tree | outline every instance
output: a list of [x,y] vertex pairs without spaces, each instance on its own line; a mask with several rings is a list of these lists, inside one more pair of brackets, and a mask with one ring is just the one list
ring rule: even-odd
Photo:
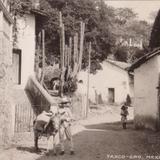
[[159,37],[160,33],[160,10],[159,10],[157,15],[153,26],[152,29],[151,33],[149,46],[151,50],[160,46],[160,35]]
[[128,51],[127,47],[121,46],[123,47],[119,47],[116,51],[114,55],[116,59],[116,60],[124,62],[127,62],[128,55]]
[[[46,40],[47,56],[50,61],[52,55],[59,57],[59,17],[58,15],[60,10],[62,12],[64,25],[65,25],[65,33],[66,43],[68,43],[69,39],[69,37],[73,36],[76,32],[79,32],[80,22],[81,21],[85,22],[85,34],[84,55],[88,54],[87,53],[87,43],[92,40],[92,49],[93,51],[91,56],[92,60],[96,59],[96,58],[100,60],[101,61],[107,58],[108,53],[111,53],[111,49],[114,43],[114,38],[111,32],[110,33],[111,19],[111,13],[114,13],[113,12],[110,8],[105,5],[104,1],[101,1],[101,3],[97,3],[96,0],[95,1],[91,0],[85,1],[87,0],[47,0],[47,5],[45,6],[43,5],[44,1],[45,0],[41,0],[41,7],[44,11],[48,13],[49,17],[49,18],[48,22],[44,25],[46,32]],[[87,59],[83,55],[83,67],[86,67],[87,63]],[[98,7],[100,9],[97,9],[97,5]]]
[[28,12],[32,7],[32,0],[10,0],[11,10],[11,11],[14,16],[17,15],[22,15],[26,12]]
[[132,63],[143,56],[148,53],[148,50],[144,49],[146,48],[140,49],[136,47],[131,47],[133,48],[129,48],[129,53],[130,53],[128,57],[128,62],[131,63]]
[[[132,10],[128,8],[121,8],[119,9],[115,9],[115,18],[114,23],[112,29],[114,34],[116,38],[116,44],[114,48],[113,52],[115,56],[116,60],[119,60],[127,62],[132,62],[136,59],[140,57],[145,54],[149,44],[149,38],[151,29],[151,25],[147,22],[136,19],[137,14]],[[131,41],[135,44],[139,44],[139,47],[141,44],[143,48],[139,48],[132,46],[129,45]],[[123,46],[125,42],[125,47]],[[128,47],[127,45],[126,43],[128,43]],[[142,53],[143,51],[143,55]]]
[[[87,52],[87,45],[90,40],[92,43],[92,48],[91,59],[93,66],[94,73],[96,69],[101,68],[99,64],[108,57],[109,54],[115,54],[115,57],[117,57],[117,60],[128,61],[127,53],[129,53],[129,58],[132,52],[128,51],[128,48],[124,49],[121,45],[116,43],[118,39],[122,38],[127,41],[131,38],[136,39],[142,39],[145,44],[144,46],[148,46],[148,41],[151,27],[148,23],[144,21],[140,21],[136,19],[137,14],[133,10],[129,8],[120,8],[116,9],[107,5],[104,0],[40,0],[41,9],[48,14],[48,20],[43,26],[46,31],[46,47],[47,63],[52,64],[56,59],[56,63],[60,57],[60,42],[59,17],[59,12],[61,11],[63,16],[63,20],[65,27],[65,38],[66,43],[69,43],[69,37],[75,36],[73,35],[80,30],[80,21],[85,22],[85,37],[83,61],[82,68],[86,68],[88,64]],[[31,9],[31,0],[11,0],[12,4],[12,12],[14,13],[24,14],[24,11],[27,12]]]
[[116,17],[116,21],[120,24],[124,24],[131,20],[134,20],[136,18],[137,14],[130,8],[119,8],[115,10]]

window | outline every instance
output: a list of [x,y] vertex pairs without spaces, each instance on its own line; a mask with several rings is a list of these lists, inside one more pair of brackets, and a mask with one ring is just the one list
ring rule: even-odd
[[12,62],[13,68],[12,66],[13,71],[12,75],[13,79],[13,83],[16,84],[21,84],[21,50],[15,49],[13,51],[13,57],[12,55],[13,59],[13,64]]

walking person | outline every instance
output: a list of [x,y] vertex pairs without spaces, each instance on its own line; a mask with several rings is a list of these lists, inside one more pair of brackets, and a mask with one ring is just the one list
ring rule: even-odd
[[73,120],[73,116],[71,110],[71,104],[69,100],[68,101],[67,97],[63,97],[65,98],[62,98],[62,101],[60,105],[59,106],[60,121],[59,134],[60,141],[61,151],[61,155],[62,155],[65,153],[64,142],[66,136],[67,140],[69,140],[70,144],[70,154],[73,155],[74,153],[73,139],[71,131],[71,121]]
[[121,110],[121,120],[123,129],[126,129],[127,127],[127,116],[129,115],[128,108],[126,102],[122,105]]

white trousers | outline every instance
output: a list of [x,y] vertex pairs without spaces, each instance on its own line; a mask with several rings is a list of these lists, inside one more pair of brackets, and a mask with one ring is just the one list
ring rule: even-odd
[[65,137],[69,140],[70,150],[73,151],[74,150],[73,139],[71,132],[71,128],[69,123],[68,122],[64,122],[60,125],[59,132],[59,137],[61,150],[64,151],[65,147],[64,149],[64,143]]

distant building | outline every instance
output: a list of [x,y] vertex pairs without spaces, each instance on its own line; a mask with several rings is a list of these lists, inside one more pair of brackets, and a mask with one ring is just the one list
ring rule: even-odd
[[155,130],[159,130],[160,128],[160,49],[156,49],[156,50],[152,52],[147,54],[131,65],[133,66],[130,67],[130,71],[134,71],[134,104],[135,112],[134,119],[135,127],[138,128],[147,128]]
[[[104,103],[119,104],[125,101],[128,94],[131,97],[133,97],[133,75],[129,75],[126,69],[126,68],[130,66],[131,65],[123,62],[110,60],[107,60],[102,63],[102,70],[98,70],[96,74],[90,74],[90,78],[89,85],[90,86],[89,95],[90,100],[94,103]],[[87,83],[87,72],[81,72],[79,76],[79,80],[80,80],[84,83],[81,83],[79,89],[78,87],[78,91],[84,94],[86,93]]]
[[132,38],[125,39],[121,37],[122,38],[117,39],[117,42],[115,43],[122,45],[120,46],[132,47],[136,47],[140,49],[144,48],[143,47],[143,40],[142,39],[138,39]]

